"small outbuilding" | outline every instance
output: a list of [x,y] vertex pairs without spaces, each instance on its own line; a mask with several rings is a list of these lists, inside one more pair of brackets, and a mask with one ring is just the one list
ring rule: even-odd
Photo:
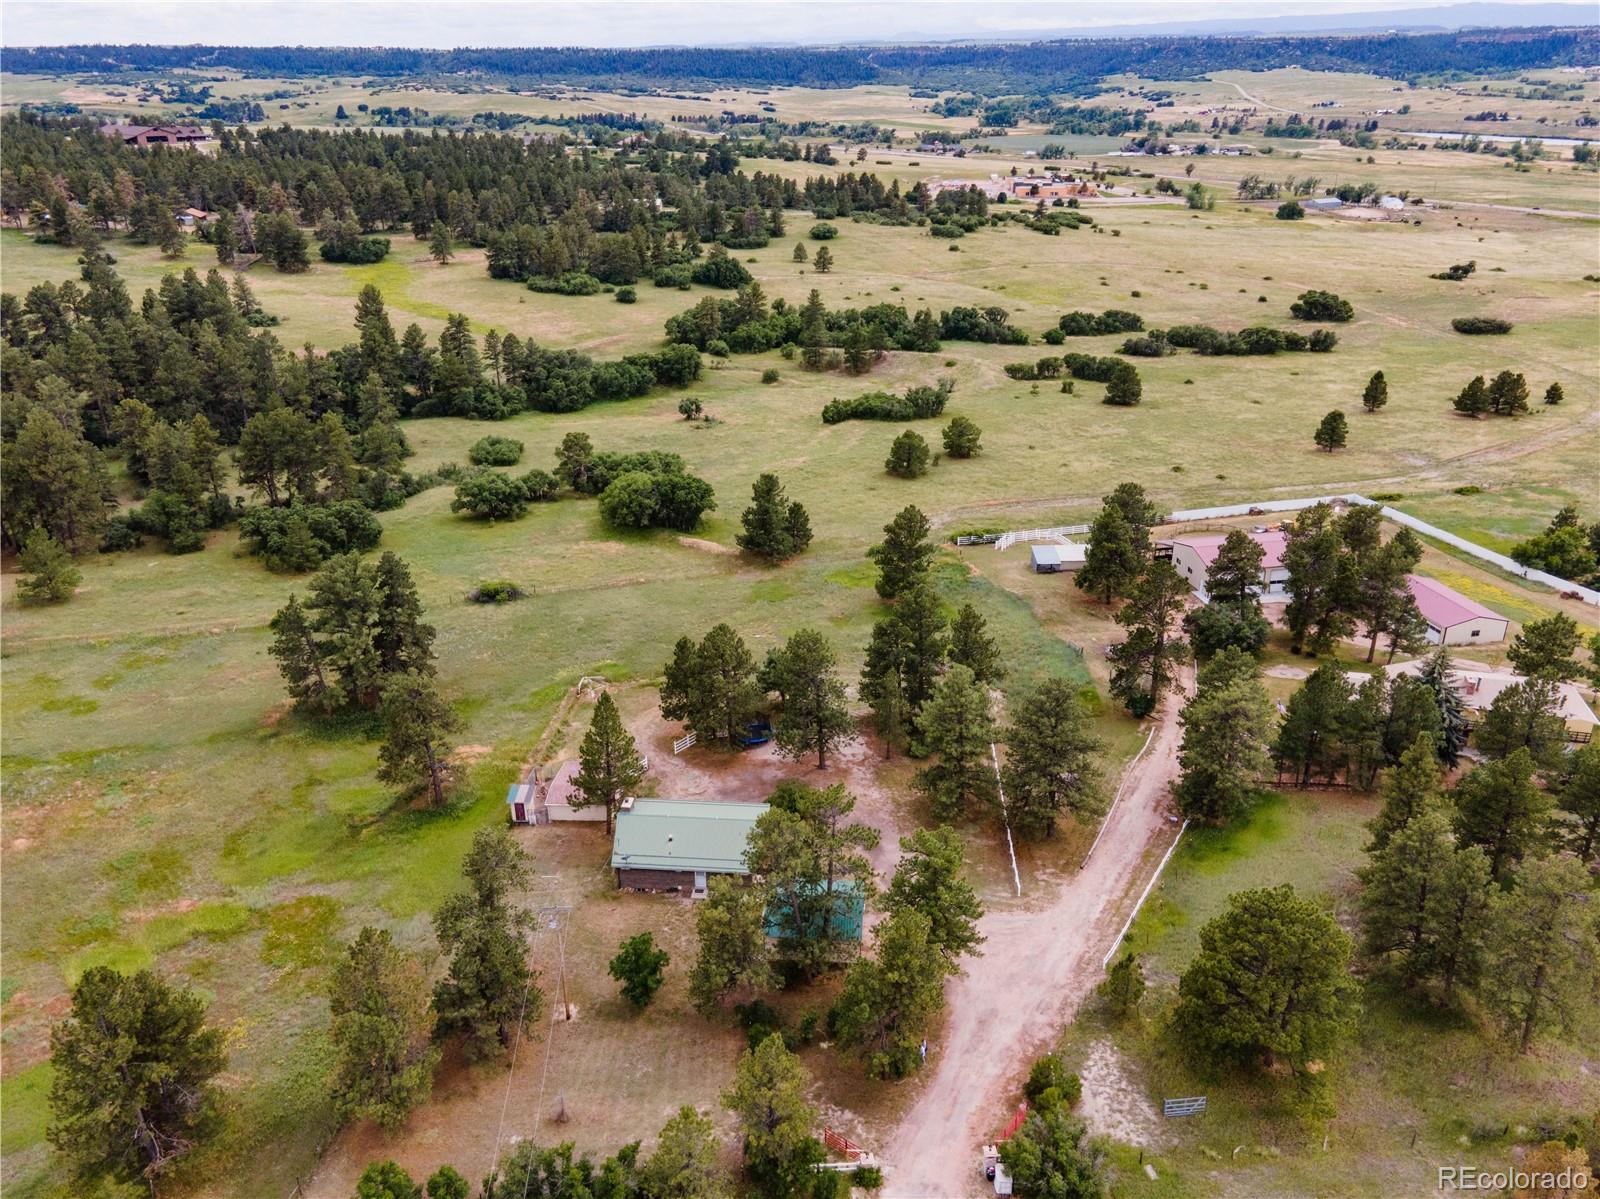
[[624,800],[616,818],[611,862],[619,887],[645,891],[680,891],[703,897],[712,875],[749,876],[745,860],[749,835],[759,817],[769,809],[766,803],[722,802],[641,797]]
[[1062,542],[1033,544],[1030,548],[1032,568],[1036,573],[1072,572],[1081,568],[1085,559],[1087,547],[1080,543]]
[[543,807],[547,819],[552,822],[574,821],[593,822],[604,822],[606,813],[604,804],[574,804],[573,799],[578,798],[575,780],[581,769],[581,763],[574,759],[563,763],[556,774],[544,788]]
[[[835,901],[825,921],[832,941],[858,943],[863,939],[865,907],[863,891],[854,880],[835,880],[830,889]],[[796,922],[791,913],[794,904],[781,897],[774,897],[765,911],[764,928],[767,937],[777,940],[795,936],[796,930],[791,926]],[[819,918],[814,921],[815,927],[797,931],[805,940],[814,940],[821,934],[823,921]],[[808,895],[819,889],[813,888]]]
[[1412,574],[1407,576],[1408,587],[1427,625],[1427,639],[1430,644],[1453,646],[1497,643],[1505,640],[1508,632],[1508,621],[1482,604],[1454,590],[1438,580]]

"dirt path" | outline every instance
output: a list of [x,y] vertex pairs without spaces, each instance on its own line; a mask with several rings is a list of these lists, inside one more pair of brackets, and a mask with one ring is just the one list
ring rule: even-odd
[[[952,1199],[985,1193],[977,1162],[982,1143],[1004,1125],[1026,1065],[1043,1050],[1103,976],[1102,963],[1155,859],[1171,842],[1176,830],[1167,818],[1169,786],[1177,773],[1179,696],[1169,696],[1149,745],[1125,775],[1121,793],[1091,858],[1044,908],[992,912],[980,923],[987,940],[982,958],[969,964],[967,976],[951,980],[947,993],[950,1021],[933,1053],[932,1077],[881,1155],[886,1171],[885,1199]],[[1193,687],[1192,674],[1185,674],[1185,691]]]

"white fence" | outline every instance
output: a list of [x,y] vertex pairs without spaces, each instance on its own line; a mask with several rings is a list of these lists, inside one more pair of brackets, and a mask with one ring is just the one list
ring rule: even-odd
[[685,750],[694,746],[697,742],[697,733],[691,732],[680,738],[672,742],[673,753],[676,755],[681,753]]
[[1022,542],[1054,540],[1076,534],[1084,534],[1089,532],[1090,526],[1086,524],[1075,525],[1007,532],[995,541],[996,548],[1002,551],[1017,543]]

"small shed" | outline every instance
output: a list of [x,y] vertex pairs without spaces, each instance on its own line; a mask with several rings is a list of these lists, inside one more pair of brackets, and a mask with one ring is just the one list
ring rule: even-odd
[[1086,558],[1087,545],[1064,540],[1058,542],[1040,543],[1030,546],[1033,571],[1037,573],[1073,572],[1081,568]]
[[579,798],[575,781],[582,764],[574,758],[562,764],[555,775],[545,787],[543,805],[549,821],[556,822],[566,821],[605,822],[605,808],[603,804],[582,804],[574,805],[573,800]]
[[748,838],[757,819],[769,809],[766,803],[723,802],[640,797],[625,799],[616,817],[611,863],[619,886],[644,891],[687,891],[696,896],[704,895],[710,875],[748,876],[745,860]]
[[530,824],[539,823],[536,817],[535,787],[528,783],[517,783],[510,786],[507,796],[509,818],[513,824]]
[[1330,211],[1339,209],[1343,206],[1343,202],[1340,198],[1333,196],[1311,198],[1304,203],[1304,207],[1317,211]]
[[1037,544],[1030,547],[1033,570],[1037,573],[1056,573],[1064,570],[1059,546],[1051,544]]
[[[834,903],[826,918],[826,925],[833,940],[858,943],[863,939],[865,906],[863,894],[859,885],[853,880],[837,880],[830,885]],[[765,911],[764,929],[767,936],[775,940],[791,936],[793,932],[792,902],[782,897],[774,897]],[[816,927],[800,930],[805,939],[810,940],[821,934],[823,921],[817,918]]]

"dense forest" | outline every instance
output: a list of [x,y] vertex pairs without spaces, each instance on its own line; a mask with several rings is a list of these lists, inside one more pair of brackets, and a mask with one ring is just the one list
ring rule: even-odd
[[88,45],[12,49],[8,53],[8,70],[26,73],[227,68],[265,77],[328,75],[405,76],[480,74],[515,80],[605,81],[609,86],[643,86],[701,81],[729,84],[845,87],[874,82],[1006,92],[1055,90],[1117,72],[1169,79],[1190,78],[1213,70],[1266,70],[1298,65],[1311,70],[1366,72],[1402,78],[1422,73],[1508,71],[1600,61],[1600,33],[1593,28],[1542,28],[1414,34],[1385,33],[1349,36],[1078,39],[1012,44],[878,47],[706,49],[586,49],[547,47],[437,50],[339,47],[128,46]]

